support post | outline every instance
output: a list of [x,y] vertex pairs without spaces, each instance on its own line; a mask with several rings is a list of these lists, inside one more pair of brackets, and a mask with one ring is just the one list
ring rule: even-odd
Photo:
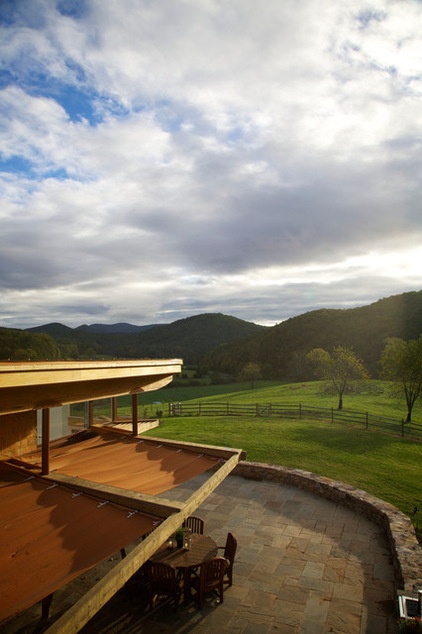
[[138,394],[136,394],[138,393],[132,394],[132,434],[133,436],[137,436],[138,432]]
[[112,413],[112,421],[115,422],[117,421],[117,397],[113,396],[115,397],[112,397],[112,403],[111,401],[112,410],[111,415]]
[[42,411],[42,464],[41,475],[49,475],[50,459],[50,409],[45,407]]

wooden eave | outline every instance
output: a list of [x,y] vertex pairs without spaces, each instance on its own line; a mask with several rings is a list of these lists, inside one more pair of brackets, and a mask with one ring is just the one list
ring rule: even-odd
[[0,363],[0,415],[59,406],[66,404],[128,394],[132,394],[159,389],[171,382],[173,375],[182,372],[182,359],[153,359],[155,360],[52,362],[44,362]]

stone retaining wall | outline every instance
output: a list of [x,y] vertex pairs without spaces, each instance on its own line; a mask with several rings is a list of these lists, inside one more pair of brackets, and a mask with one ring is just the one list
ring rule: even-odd
[[248,462],[240,462],[232,473],[246,478],[284,483],[304,489],[314,494],[329,499],[363,515],[382,527],[385,531],[390,545],[395,573],[396,588],[399,593],[412,594],[413,585],[422,583],[422,547],[418,542],[411,520],[394,506],[386,502],[350,485],[306,471],[279,466]]

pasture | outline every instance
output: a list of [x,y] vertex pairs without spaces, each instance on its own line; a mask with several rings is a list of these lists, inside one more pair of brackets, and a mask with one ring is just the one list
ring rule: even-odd
[[[157,393],[150,393],[148,397],[161,397],[164,416],[159,427],[146,434],[151,436],[239,448],[246,450],[248,460],[299,468],[351,484],[393,504],[406,514],[411,516],[415,507],[422,508],[422,444],[386,434],[325,422],[306,419],[293,421],[289,420],[249,416],[236,417],[212,416],[203,417],[187,416],[170,418],[165,416],[166,410],[167,394],[175,396],[167,401],[182,401],[180,389],[168,388]],[[247,403],[256,402],[264,403],[290,400],[296,404],[301,402],[322,407],[333,407],[336,403],[336,395],[323,393],[319,381],[302,384],[268,385],[254,389],[241,389],[224,392],[207,393],[206,386],[199,388],[189,388],[191,399],[222,400]],[[388,384],[377,381],[369,381],[365,392],[346,395],[344,403],[345,407],[401,419],[403,415],[403,403],[390,396]],[[421,422],[419,404],[415,410],[414,421]],[[418,527],[418,512],[412,518]],[[143,394],[140,398],[141,408],[144,400],[147,395]]]

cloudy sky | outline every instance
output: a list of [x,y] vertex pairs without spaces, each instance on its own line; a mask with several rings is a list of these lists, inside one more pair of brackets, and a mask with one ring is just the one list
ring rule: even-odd
[[220,312],[267,326],[320,307],[352,307],[422,287],[422,0],[0,0],[0,148],[1,168],[0,326],[23,328],[56,321],[74,327],[84,323],[163,323],[206,312]]

